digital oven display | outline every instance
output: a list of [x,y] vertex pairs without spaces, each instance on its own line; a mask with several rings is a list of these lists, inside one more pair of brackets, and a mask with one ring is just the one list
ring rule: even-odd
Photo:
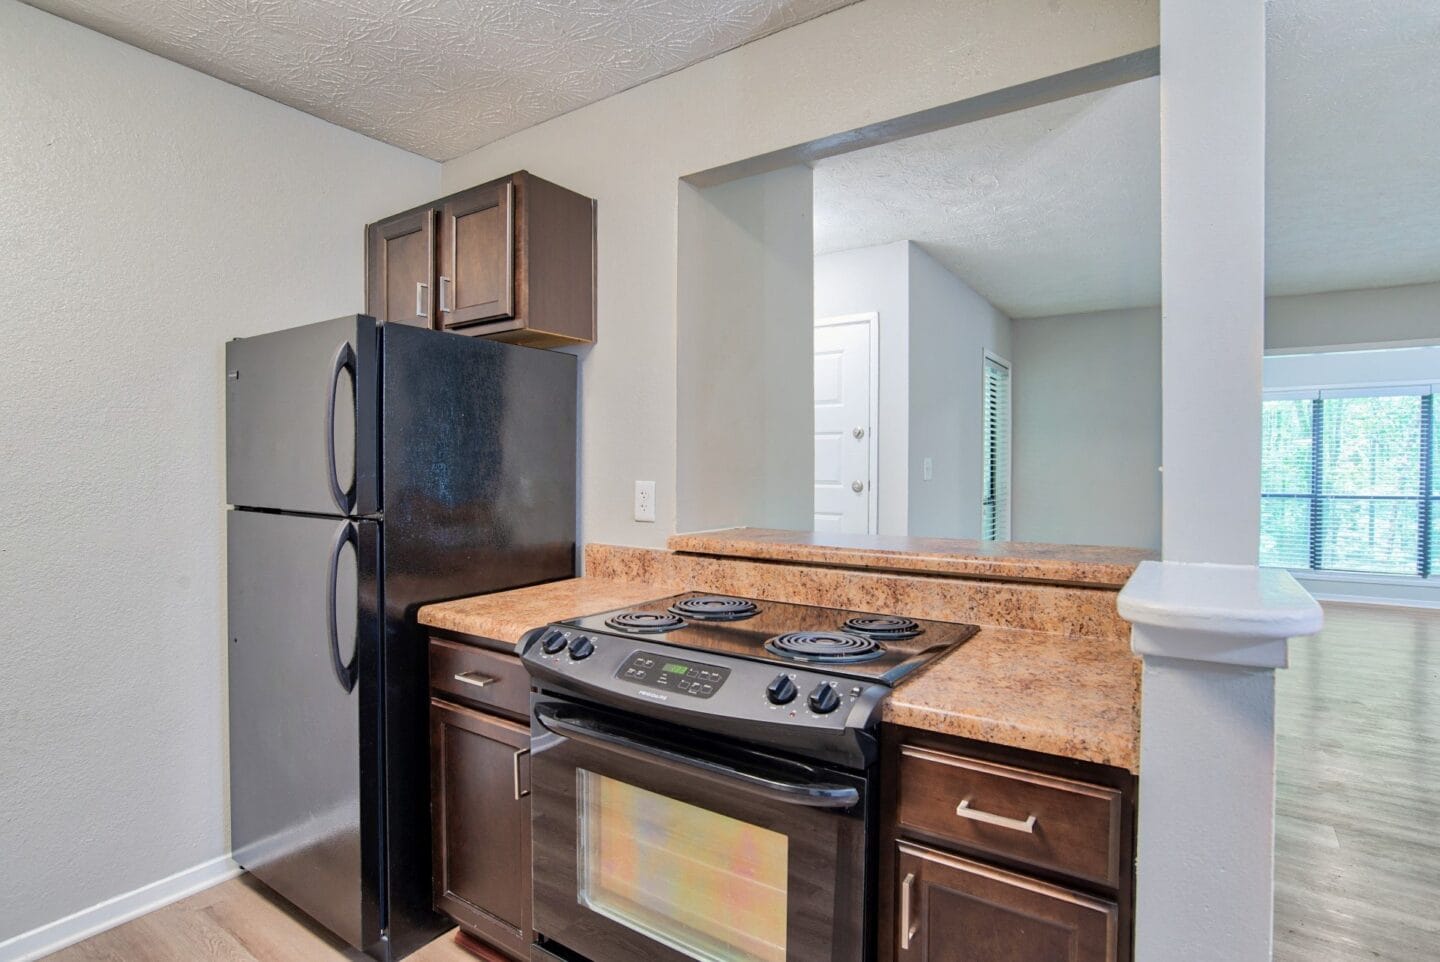
[[708,698],[718,691],[731,674],[729,668],[663,658],[644,652],[634,652],[616,672],[616,678],[664,691],[673,691],[693,697]]

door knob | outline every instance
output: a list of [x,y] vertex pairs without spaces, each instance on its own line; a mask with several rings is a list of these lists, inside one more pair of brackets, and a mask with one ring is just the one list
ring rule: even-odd
[[852,432],[854,439],[863,439],[865,435],[865,428],[856,426]]
[[864,489],[864,483],[858,480],[852,482],[851,487],[852,491],[856,493],[861,493]]

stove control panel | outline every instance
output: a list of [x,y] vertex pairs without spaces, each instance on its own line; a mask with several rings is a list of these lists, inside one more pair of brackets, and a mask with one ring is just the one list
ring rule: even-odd
[[731,668],[702,664],[676,658],[669,658],[651,651],[636,651],[617,669],[614,678],[665,691],[674,691],[701,699],[713,696],[730,676]]
[[720,653],[711,655],[658,640],[620,636],[580,625],[557,623],[531,629],[521,641],[521,659],[540,691],[676,722],[694,729],[730,736],[819,759],[855,764],[870,751],[855,740],[855,733],[878,722],[879,705],[890,689],[885,685],[832,674],[805,664],[788,665]]

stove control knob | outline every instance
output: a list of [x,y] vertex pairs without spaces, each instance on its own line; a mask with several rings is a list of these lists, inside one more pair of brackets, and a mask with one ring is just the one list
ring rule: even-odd
[[822,682],[810,693],[808,701],[810,709],[817,714],[828,714],[838,708],[841,702],[840,697],[833,684]]
[[590,637],[582,635],[573,640],[570,644],[569,651],[571,657],[576,660],[581,660],[587,658],[593,653],[595,648],[593,640]]
[[785,705],[794,700],[797,694],[797,688],[791,678],[783,674],[778,676],[767,686],[766,693],[768,700],[774,705]]
[[543,652],[547,654],[555,654],[564,649],[567,644],[567,639],[564,634],[557,630],[553,630],[545,636],[541,644]]

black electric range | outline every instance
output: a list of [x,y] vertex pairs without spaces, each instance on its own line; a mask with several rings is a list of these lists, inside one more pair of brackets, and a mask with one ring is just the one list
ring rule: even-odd
[[521,642],[522,659],[538,687],[701,730],[862,768],[872,760],[879,704],[900,679],[972,637],[977,626],[691,592],[607,612],[558,622],[530,631]]
[[538,626],[521,639],[522,659],[533,680],[530,756],[533,857],[533,922],[538,958],[664,962],[873,962],[878,804],[877,733],[881,703],[897,681],[971,637],[974,626],[688,592],[620,610]]

